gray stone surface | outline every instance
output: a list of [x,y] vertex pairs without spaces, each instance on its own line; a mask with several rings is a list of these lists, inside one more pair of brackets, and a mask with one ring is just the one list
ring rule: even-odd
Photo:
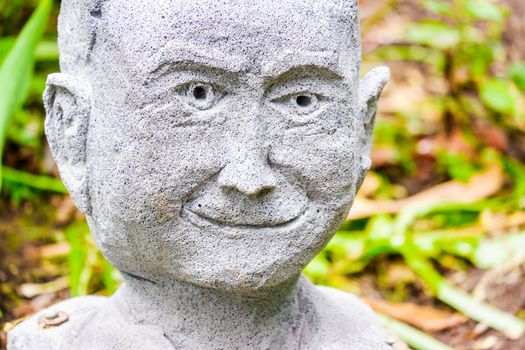
[[369,154],[377,99],[389,75],[387,68],[375,68],[360,81],[360,37],[357,0],[155,0],[62,0],[59,31],[61,73],[49,76],[45,99],[47,112],[46,133],[63,180],[79,208],[86,214],[93,236],[106,258],[124,274],[125,284],[112,298],[90,297],[67,300],[42,312],[62,311],[69,315],[67,323],[47,329],[38,329],[38,314],[22,323],[9,333],[9,349],[390,349],[372,311],[353,296],[331,289],[315,287],[300,275],[301,269],[323,248],[347,214],[370,163]]

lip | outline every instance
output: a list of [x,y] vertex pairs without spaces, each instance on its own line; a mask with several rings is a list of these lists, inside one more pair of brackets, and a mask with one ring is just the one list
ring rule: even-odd
[[194,212],[186,208],[184,210],[184,216],[186,216],[193,225],[203,228],[212,228],[220,230],[226,233],[231,238],[236,238],[240,235],[255,231],[260,232],[269,231],[273,232],[280,231],[286,231],[300,225],[306,215],[308,208],[305,209],[297,216],[288,221],[279,224],[268,226],[244,224],[245,225],[233,225],[225,223],[222,223],[218,221],[201,215]]

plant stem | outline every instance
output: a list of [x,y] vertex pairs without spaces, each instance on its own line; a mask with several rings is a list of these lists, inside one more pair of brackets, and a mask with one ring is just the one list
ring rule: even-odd
[[519,338],[525,330],[525,322],[514,316],[488,304],[477,300],[469,294],[450,284],[437,272],[429,261],[420,254],[417,248],[412,244],[407,244],[400,251],[409,266],[425,283],[435,295],[439,299],[449,305],[471,318],[479,322],[486,324],[513,339]]
[[399,336],[399,338],[413,348],[419,350],[453,350],[451,347],[416,329],[402,322],[390,318],[379,313],[378,315],[384,327],[390,330]]

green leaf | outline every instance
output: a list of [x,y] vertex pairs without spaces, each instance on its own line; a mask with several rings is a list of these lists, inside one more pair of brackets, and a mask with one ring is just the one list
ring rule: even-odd
[[122,277],[118,270],[111,265],[102,257],[99,258],[102,259],[102,265],[103,269],[102,276],[102,281],[104,285],[105,289],[108,294],[112,294],[116,291],[122,280]]
[[0,64],[1,64],[7,55],[10,50],[11,50],[15,43],[16,39],[15,37],[5,37],[0,39]]
[[503,8],[496,4],[486,0],[478,1],[480,0],[472,1],[472,0],[465,3],[465,10],[467,14],[471,17],[476,20],[487,20],[491,21],[500,22],[503,20],[504,16]]
[[441,300],[472,319],[485,324],[503,333],[513,339],[519,338],[525,331],[525,322],[511,314],[500,310],[493,306],[477,300],[469,294],[451,284],[443,277],[438,272],[433,266],[431,262],[421,255],[418,248],[412,243],[401,246],[401,252],[410,268],[420,277],[435,295]]
[[486,76],[489,69],[495,58],[495,51],[492,46],[486,45],[473,45],[468,47],[464,48],[464,56],[462,57],[464,65],[470,67],[470,71],[475,79],[482,80]]
[[449,4],[442,0],[423,0],[422,3],[423,7],[428,10],[437,14],[444,16],[448,16],[452,14],[452,8]]
[[493,78],[492,79],[488,79],[481,85],[480,94],[481,99],[487,107],[499,113],[511,115],[515,114],[518,102],[515,95],[512,94],[510,86],[507,81],[499,79]]
[[411,25],[408,29],[408,38],[415,43],[439,49],[449,49],[457,46],[461,39],[461,35],[459,31],[450,27],[443,23],[427,21]]
[[451,178],[457,180],[464,182],[468,182],[470,179],[478,170],[477,168],[467,156],[462,153],[456,152],[452,152],[446,149],[437,153],[437,158],[439,167],[446,171]]
[[35,189],[63,194],[68,194],[67,190],[60,179],[40,175],[36,175],[28,173],[7,167],[3,167],[3,179],[10,182],[29,187]]
[[[2,88],[0,91],[0,163],[1,163],[7,128],[10,122],[11,117],[23,102],[26,96],[32,74],[34,62],[34,51],[43,34],[50,13],[53,5],[52,0],[42,0],[33,14],[22,30],[13,47],[8,54],[0,67],[0,85]],[[0,190],[1,188],[1,179],[0,181]]]
[[388,329],[398,336],[403,341],[413,348],[419,350],[453,350],[452,348],[424,333],[400,321],[392,319],[384,315],[380,314],[378,316],[384,327]]
[[305,267],[304,272],[308,276],[312,278],[320,277],[324,277],[328,275],[330,271],[330,263],[326,259],[323,254],[319,254]]
[[510,70],[510,74],[511,78],[517,87],[523,92],[525,92],[525,63],[521,62],[520,63],[516,63],[511,66]]
[[89,263],[88,261],[89,249],[86,238],[89,232],[89,228],[85,222],[77,222],[66,228],[66,236],[72,250],[68,256],[68,263],[71,295],[76,296],[87,295],[87,283],[85,280],[86,271],[89,276],[91,273]]

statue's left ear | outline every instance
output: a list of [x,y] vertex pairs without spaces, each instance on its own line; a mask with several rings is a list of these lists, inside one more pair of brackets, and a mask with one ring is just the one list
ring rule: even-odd
[[359,96],[360,115],[363,119],[365,131],[364,147],[363,152],[368,156],[371,148],[373,131],[376,113],[377,111],[377,102],[384,87],[390,78],[390,70],[386,67],[377,67],[368,72],[364,78],[360,81]]
[[91,108],[91,91],[89,83],[77,77],[66,74],[52,74],[48,77],[46,90],[44,94],[44,99],[47,116],[45,124],[45,130],[52,155],[57,163],[60,174],[65,185],[71,194],[76,205],[85,214],[90,214],[90,199],[88,189],[86,158],[86,141]]
[[358,186],[356,187],[359,188],[372,164],[371,157],[370,157],[373,135],[375,117],[377,110],[377,102],[384,87],[389,80],[390,76],[390,70],[386,67],[379,67],[368,72],[364,78],[360,81],[359,96],[359,114],[363,123],[364,129],[364,134],[361,143],[362,147],[360,151],[361,163]]

